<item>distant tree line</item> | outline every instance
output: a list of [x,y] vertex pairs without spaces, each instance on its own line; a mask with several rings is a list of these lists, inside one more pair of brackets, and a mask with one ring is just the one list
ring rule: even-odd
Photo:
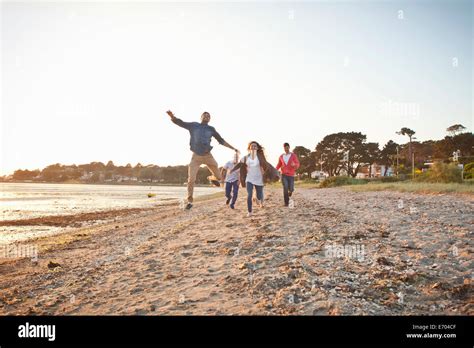
[[295,147],[294,151],[300,159],[301,165],[297,172],[303,176],[308,175],[317,170],[321,170],[331,176],[338,176],[343,172],[355,178],[363,166],[371,166],[376,163],[385,166],[385,175],[389,167],[403,174],[410,174],[412,154],[414,155],[415,168],[420,170],[427,167],[426,163],[439,161],[447,163],[453,160],[453,153],[459,151],[458,163],[467,164],[474,161],[474,134],[470,132],[464,132],[465,126],[458,124],[447,128],[448,135],[442,140],[429,140],[421,142],[416,141],[414,136],[416,132],[406,127],[395,133],[408,137],[408,142],[404,144],[398,144],[390,139],[382,148],[376,143],[366,141],[366,135],[359,132],[344,132],[334,133],[326,136],[318,143],[313,151],[302,146]]
[[[454,152],[459,151],[458,163],[467,164],[474,161],[474,134],[470,132],[464,132],[466,128],[459,124],[447,128],[448,135],[443,139],[418,142],[414,136],[416,132],[406,127],[402,128],[397,134],[408,137],[408,142],[404,144],[398,144],[390,139],[381,149],[378,143],[368,142],[366,136],[359,132],[340,132],[327,135],[318,143],[313,151],[302,146],[296,146],[293,151],[298,155],[301,165],[297,172],[303,176],[310,176],[315,170],[321,170],[331,176],[339,176],[342,172],[355,178],[363,166],[385,165],[385,175],[389,167],[402,174],[409,174],[411,170],[411,160],[414,153],[415,169],[421,169],[427,167],[426,163],[435,161],[448,162],[452,161]],[[170,184],[183,184],[187,179],[188,166],[183,165],[162,167],[155,165],[143,165],[139,163],[135,165],[116,166],[110,161],[106,164],[99,162],[92,162],[88,164],[70,165],[52,164],[41,170],[16,170],[13,175],[13,180],[27,180],[45,182],[64,182],[72,180],[90,183],[111,182],[144,182]],[[208,184],[207,178],[210,174],[206,168],[200,168],[197,177],[197,184]]]
[[[26,180],[42,182],[57,182],[78,181],[88,183],[131,183],[135,182],[173,184],[182,184],[187,180],[188,166],[183,165],[162,167],[155,165],[148,165],[144,166],[138,162],[134,167],[130,164],[123,166],[116,166],[110,161],[106,164],[99,162],[92,162],[88,164],[75,165],[63,165],[58,163],[48,166],[41,170],[17,170],[13,173],[12,180]],[[208,170],[204,168],[200,168],[196,181],[199,184],[205,184],[209,183],[206,177],[210,175]]]

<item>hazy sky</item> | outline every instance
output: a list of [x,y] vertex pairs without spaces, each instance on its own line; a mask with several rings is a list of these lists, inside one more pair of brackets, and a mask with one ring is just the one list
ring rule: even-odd
[[[143,163],[163,165],[187,164],[191,156],[188,132],[171,123],[165,113],[168,108],[185,121],[198,121],[203,110],[211,113],[211,123],[228,142],[244,152],[248,141],[256,140],[263,144],[271,161],[275,163],[285,141],[313,149],[325,135],[340,131],[359,131],[381,146],[390,139],[402,143],[406,139],[394,133],[404,126],[414,129],[419,140],[444,138],[448,126],[459,122],[473,131],[473,16],[472,1],[451,1],[256,2],[222,3],[50,2],[2,3],[1,28],[2,105],[0,174],[10,174],[16,169],[34,169],[58,162],[66,164],[113,160],[116,165]],[[232,151],[214,142],[213,154],[221,165],[232,156]]]

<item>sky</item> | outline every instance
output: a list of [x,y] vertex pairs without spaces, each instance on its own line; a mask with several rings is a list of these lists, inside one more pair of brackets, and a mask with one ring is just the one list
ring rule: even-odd
[[[211,113],[211,123],[226,141],[244,153],[248,142],[255,139],[265,147],[268,159],[276,163],[284,142],[313,149],[329,133],[357,130],[382,147],[389,139],[403,144],[407,139],[394,133],[404,126],[415,130],[417,140],[442,139],[448,126],[459,123],[473,131],[473,1],[405,1],[203,2],[2,2],[1,7],[1,64],[0,175],[12,174],[15,169],[40,169],[53,163],[76,164],[112,160],[116,165],[137,164],[175,165],[188,163],[191,157],[188,132],[172,124],[165,112],[169,109],[185,121],[198,121],[203,111]],[[221,166],[232,157],[232,151],[213,140],[213,154]]]

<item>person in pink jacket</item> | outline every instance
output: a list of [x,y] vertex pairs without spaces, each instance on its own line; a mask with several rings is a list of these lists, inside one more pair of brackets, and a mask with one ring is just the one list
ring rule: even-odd
[[284,143],[284,153],[279,157],[279,161],[275,169],[281,170],[281,180],[283,187],[284,198],[284,202],[285,206],[289,206],[289,199],[294,191],[294,178],[296,170],[299,168],[300,164],[296,154],[290,152],[290,147],[289,143]]

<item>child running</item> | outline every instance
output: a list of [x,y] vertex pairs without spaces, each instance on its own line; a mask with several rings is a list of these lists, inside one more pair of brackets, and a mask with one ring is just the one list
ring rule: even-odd
[[239,157],[237,153],[235,153],[233,161],[228,161],[223,167],[221,173],[221,177],[224,178],[225,176],[225,195],[227,199],[226,201],[226,205],[230,204],[230,208],[233,209],[235,208],[235,203],[237,199],[239,190],[240,172],[236,171],[232,172],[234,168],[239,162]]

